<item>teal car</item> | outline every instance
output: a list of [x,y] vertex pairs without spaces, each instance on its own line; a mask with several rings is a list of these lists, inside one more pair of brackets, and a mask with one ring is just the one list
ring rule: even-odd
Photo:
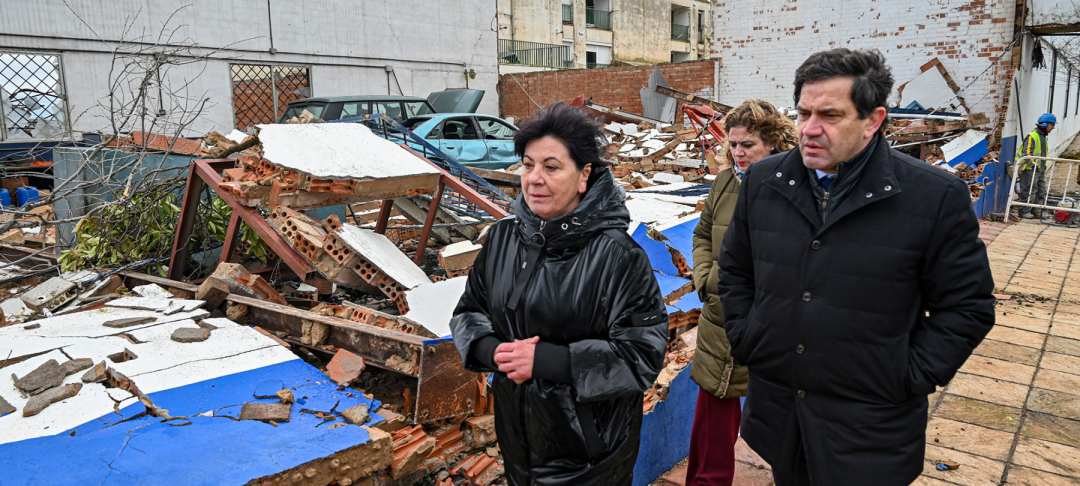
[[412,117],[405,121],[404,125],[417,135],[450,157],[463,164],[486,169],[499,169],[506,168],[520,161],[514,152],[513,138],[518,130],[516,126],[497,117],[472,113],[438,113]]

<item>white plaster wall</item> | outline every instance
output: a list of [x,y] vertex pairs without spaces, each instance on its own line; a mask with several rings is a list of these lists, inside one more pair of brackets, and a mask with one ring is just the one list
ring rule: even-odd
[[[1037,118],[1048,110],[1051,73],[1051,52],[1048,47],[1043,49],[1047,66],[1042,69],[1032,69],[1030,54],[1033,38],[1027,37],[1025,41],[1024,56],[1020,70],[1015,74],[1019,87],[1019,105],[1017,101],[1017,93],[1013,92],[1010,98],[1008,116],[1002,136],[1006,137],[1015,136],[1020,140],[1033,129]],[[1071,86],[1066,99],[1066,66],[1059,60],[1057,75],[1055,81],[1054,107],[1053,112],[1058,119],[1058,123],[1048,139],[1048,156],[1059,156],[1080,130],[1080,117],[1076,113],[1078,89],[1077,74],[1074,69]],[[1068,108],[1066,115],[1066,103]]]
[[[105,3],[94,0],[68,0],[71,10],[60,0],[2,0],[0,7],[0,49],[61,52],[73,125],[75,130],[98,130],[108,126],[103,110],[93,108],[108,94],[109,67],[114,49],[124,41],[129,49],[133,43],[197,46],[193,56],[212,55],[216,60],[171,68],[162,83],[182,87],[193,100],[209,99],[204,115],[191,127],[189,134],[232,128],[231,90],[228,63],[309,64],[314,96],[387,93],[385,66],[392,66],[405,95],[426,96],[430,91],[464,86],[487,90],[479,112],[498,113],[495,2],[488,0],[467,0],[456,2],[431,2],[423,0],[392,0],[297,2],[270,0],[270,13],[265,0],[188,0],[190,6],[177,10],[178,3],[164,0],[115,0]],[[475,78],[465,80],[468,68],[475,72]],[[391,93],[399,93],[391,78]]]
[[1064,24],[1080,22],[1080,3],[1076,0],[1026,0],[1030,10],[1027,25],[1036,25],[1053,24],[1057,23]]
[[718,83],[720,102],[736,104],[750,97],[760,97],[782,106],[793,106],[793,73],[807,56],[817,51],[836,47],[880,49],[888,60],[898,85],[918,75],[920,66],[938,56],[960,87],[968,86],[966,99],[975,112],[983,112],[993,118],[997,100],[1003,99],[1002,75],[990,63],[1001,52],[989,52],[987,48],[1003,48],[1012,40],[1014,7],[1012,0],[991,0],[982,4],[963,0],[938,0],[931,2],[889,2],[882,0],[854,0],[843,2],[824,0],[796,0],[781,2],[765,0],[716,0],[714,8],[714,52],[722,61]]

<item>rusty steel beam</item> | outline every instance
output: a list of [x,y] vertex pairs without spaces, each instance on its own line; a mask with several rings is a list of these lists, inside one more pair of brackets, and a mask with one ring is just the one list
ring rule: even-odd
[[381,234],[386,234],[385,233],[394,205],[393,199],[387,199],[382,201],[375,229],[374,232]]
[[199,199],[203,191],[207,186],[206,181],[201,177],[198,163],[203,162],[209,166],[226,166],[233,163],[232,161],[215,161],[202,160],[193,161],[189,167],[189,173],[185,189],[183,201],[170,256],[168,276],[173,279],[183,278],[189,252],[187,245],[191,235],[197,215]]
[[445,187],[443,181],[447,178],[444,174],[440,179],[428,209],[427,214],[418,244],[414,258],[415,263],[420,266],[423,262],[424,254],[440,204]]
[[239,213],[234,210],[230,217],[220,257],[219,263],[226,263],[231,261],[236,244],[237,235],[239,231],[240,219]]

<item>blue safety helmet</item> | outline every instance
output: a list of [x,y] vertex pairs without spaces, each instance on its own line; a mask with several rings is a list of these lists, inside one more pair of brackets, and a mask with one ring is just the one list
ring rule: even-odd
[[1051,113],[1044,113],[1038,118],[1037,122],[1037,126],[1041,127],[1045,127],[1050,124],[1056,125],[1057,121],[1056,116]]

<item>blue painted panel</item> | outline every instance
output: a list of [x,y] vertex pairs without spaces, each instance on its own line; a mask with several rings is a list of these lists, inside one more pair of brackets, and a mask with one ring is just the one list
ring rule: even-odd
[[687,456],[689,451],[690,436],[698,391],[698,386],[690,378],[691,366],[686,366],[672,382],[667,399],[657,404],[652,411],[644,416],[639,444],[639,454],[635,465],[633,482],[633,486],[647,486]]
[[664,243],[654,240],[648,236],[648,229],[646,225],[638,225],[631,236],[634,241],[644,250],[654,270],[669,276],[677,276],[679,273],[672,260],[671,255],[667,247]]
[[666,243],[681,253],[686,259],[688,265],[693,267],[693,237],[694,231],[699,222],[699,218],[695,218],[660,232],[667,238]]
[[985,156],[989,149],[989,144],[988,140],[984,138],[983,140],[970,147],[953,159],[948,161],[948,164],[953,167],[963,163],[969,166],[976,165]]
[[665,297],[690,282],[690,280],[685,278],[667,275],[658,271],[654,271],[653,273],[660,288],[661,294]]
[[[299,359],[152,394],[151,399],[174,415],[190,415],[191,424],[184,426],[167,425],[152,417],[133,418],[144,409],[138,404],[123,408],[118,415],[110,414],[58,435],[0,445],[0,470],[5,472],[0,482],[5,485],[42,484],[117,484],[164,485],[241,484],[368,442],[368,433],[357,425],[332,428],[313,415],[299,412],[303,408],[327,411],[337,403],[338,412],[361,403],[379,404],[354,391],[352,397],[341,391],[322,373]],[[275,426],[255,421],[237,421],[224,416],[238,416],[243,403],[253,400],[253,394],[270,393],[284,387],[292,388],[297,399],[289,422]],[[200,417],[195,415],[213,409],[217,417]],[[381,422],[382,418],[374,414],[369,424]]]
[[973,204],[973,208],[978,218],[984,218],[994,213],[999,213],[1004,211],[1007,201],[1011,184],[1011,173],[1008,169],[1014,158],[1016,149],[1017,137],[1013,136],[1001,139],[1000,160],[986,164],[978,180],[986,186],[980,196]]

